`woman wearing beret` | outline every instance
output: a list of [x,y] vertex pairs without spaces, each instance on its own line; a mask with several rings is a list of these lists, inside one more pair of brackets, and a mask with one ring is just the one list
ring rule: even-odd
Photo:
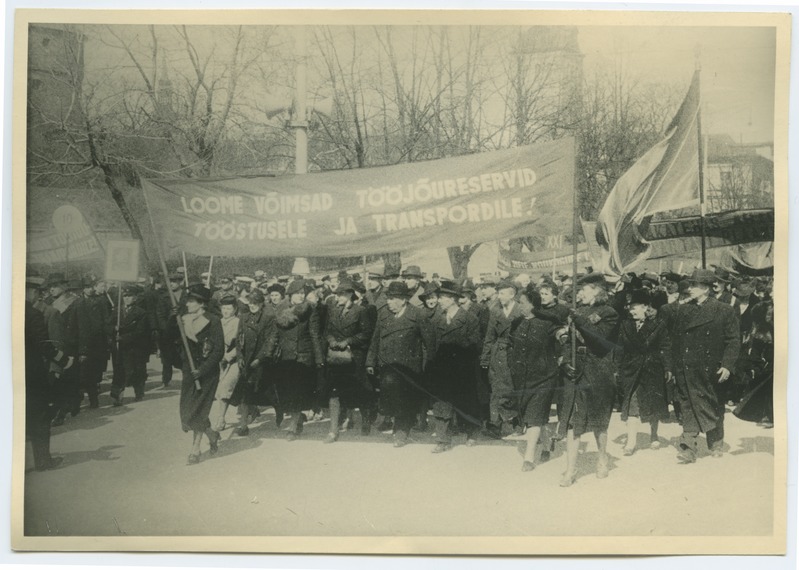
[[183,377],[180,400],[180,415],[183,432],[193,431],[192,450],[188,457],[188,464],[195,464],[199,462],[202,436],[206,433],[210,446],[210,452],[213,456],[217,451],[220,434],[212,429],[209,417],[221,371],[219,365],[225,353],[224,333],[219,318],[205,311],[211,298],[210,290],[202,285],[190,285],[186,301],[187,314],[181,317],[194,369],[192,371],[189,358],[184,355],[183,362]]

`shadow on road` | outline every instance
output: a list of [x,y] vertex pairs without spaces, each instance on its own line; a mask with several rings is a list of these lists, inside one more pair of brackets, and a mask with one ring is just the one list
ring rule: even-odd
[[68,468],[72,466],[91,461],[116,461],[120,456],[115,456],[112,452],[125,446],[120,445],[106,445],[92,451],[79,451],[62,453],[56,454],[63,457],[64,460],[59,469]]
[[755,436],[757,437],[751,437],[741,438],[738,447],[740,448],[730,452],[731,455],[738,455],[750,453],[767,453],[773,456],[774,454],[774,441],[773,437]]

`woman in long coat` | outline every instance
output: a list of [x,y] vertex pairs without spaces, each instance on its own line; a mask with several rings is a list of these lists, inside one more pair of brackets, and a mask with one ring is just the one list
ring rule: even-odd
[[630,316],[623,321],[620,327],[618,343],[621,350],[618,361],[619,383],[622,393],[621,418],[627,425],[627,440],[624,450],[624,455],[632,455],[635,450],[639,423],[650,423],[650,447],[657,450],[660,446],[658,439],[658,429],[659,421],[668,417],[668,409],[666,383],[672,377],[671,354],[671,343],[666,323],[651,312],[651,299],[648,291],[644,289],[632,292],[629,308]]
[[321,344],[318,311],[305,299],[304,281],[295,279],[288,287],[289,306],[282,308],[275,318],[275,326],[267,344],[267,354],[275,363],[272,372],[279,401],[283,411],[292,414],[287,440],[293,441],[302,433],[303,425],[302,411],[307,410],[315,405],[316,374],[324,365],[324,358],[321,348]]
[[225,345],[225,352],[220,367],[220,378],[215,397],[215,406],[217,410],[215,417],[214,429],[219,432],[225,428],[225,416],[230,404],[230,400],[238,383],[240,371],[238,361],[237,338],[240,320],[236,313],[238,304],[237,299],[233,294],[228,294],[218,297],[217,302],[221,316],[220,321],[223,330]]
[[742,347],[744,353],[745,371],[747,376],[750,380],[750,391],[746,394],[733,412],[735,416],[742,420],[756,422],[760,425],[767,428],[773,427],[773,372],[774,354],[773,331],[773,304],[771,300],[759,302],[753,309],[753,325],[746,344]]
[[525,289],[516,298],[522,313],[511,325],[508,359],[518,410],[519,425],[528,427],[525,435],[527,443],[522,466],[522,471],[531,471],[534,467],[536,450],[542,429],[549,421],[550,411],[559,377],[556,344],[553,334],[558,325],[533,314],[541,308],[541,297],[534,289]]
[[608,298],[604,278],[601,274],[590,273],[577,283],[578,292],[582,298],[584,305],[578,309],[570,319],[576,330],[576,367],[571,366],[571,336],[567,329],[560,336],[564,349],[561,358],[561,365],[565,372],[564,389],[564,418],[567,429],[567,468],[560,485],[566,487],[571,486],[576,480],[576,464],[580,438],[585,433],[594,433],[598,449],[598,458],[596,472],[598,478],[608,477],[607,433],[615,397],[615,387],[612,364],[609,355],[615,344],[617,334],[618,314],[607,303]]
[[335,305],[329,306],[323,338],[327,358],[325,374],[320,396],[329,402],[330,416],[330,430],[324,443],[333,443],[338,439],[340,423],[343,419],[342,410],[359,407],[362,419],[361,431],[363,435],[369,434],[375,414],[374,391],[367,377],[365,365],[368,348],[374,329],[374,322],[367,307],[356,302],[354,282],[341,280],[336,288]]
[[214,399],[220,372],[219,364],[224,355],[225,346],[222,326],[217,316],[205,312],[211,297],[210,290],[202,285],[190,285],[186,302],[187,314],[181,316],[190,354],[194,365],[193,372],[188,358],[184,353],[183,364],[183,376],[180,399],[180,418],[184,432],[193,431],[192,450],[188,458],[188,464],[195,464],[199,462],[201,441],[203,434],[207,435],[212,456],[217,452],[220,434],[212,429],[209,416]]

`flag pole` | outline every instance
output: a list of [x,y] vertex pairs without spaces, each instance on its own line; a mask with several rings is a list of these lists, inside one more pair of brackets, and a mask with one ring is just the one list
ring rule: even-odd
[[206,287],[210,289],[211,285],[211,280],[214,257],[213,254],[210,258],[209,264],[208,275],[206,281]]
[[[161,246],[160,239],[156,231],[147,197],[146,189],[143,193],[145,201],[145,204],[154,234],[158,254],[161,268],[170,300],[173,310],[178,308],[177,300],[174,293],[169,286],[169,277],[165,260]],[[183,321],[180,315],[176,315],[176,320],[184,349],[189,365],[191,372],[196,372],[196,367],[190,349],[186,335]],[[195,389],[199,391],[202,389],[199,380],[194,380]],[[183,252],[184,260],[184,272],[185,270],[185,252]],[[188,274],[185,271],[184,275]]]
[[[571,299],[572,311],[575,311],[577,307],[576,299],[577,289],[577,252],[578,248],[577,243],[578,221],[578,174],[579,170],[578,161],[578,147],[576,136],[573,140],[574,167],[573,178],[573,198],[572,225],[572,292]],[[576,329],[573,322],[571,326],[571,361],[572,369],[576,369]]]
[[700,82],[701,68],[700,49],[698,45],[696,51],[695,70],[699,94],[699,103],[697,111],[697,128],[698,150],[698,178],[700,217],[701,247],[701,265],[702,269],[707,269],[707,264],[706,243],[705,204],[704,177],[704,155],[705,151],[703,142],[701,122],[701,86]]

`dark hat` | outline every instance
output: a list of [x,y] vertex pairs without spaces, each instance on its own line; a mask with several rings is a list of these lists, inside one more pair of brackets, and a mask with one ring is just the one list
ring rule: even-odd
[[460,286],[452,280],[442,279],[440,283],[439,292],[440,295],[448,295],[453,296],[460,297],[462,293],[462,290]]
[[324,282],[329,281],[331,281],[331,277],[330,275],[326,275],[322,277],[320,281],[324,283]]
[[298,279],[291,282],[288,286],[286,291],[286,295],[290,296],[296,293],[305,293],[305,281],[301,279]]
[[633,290],[631,294],[630,305],[638,304],[647,305],[651,305],[652,300],[650,291],[646,289],[637,289]]
[[264,294],[261,290],[256,288],[252,290],[248,293],[246,297],[248,301],[259,304],[263,304],[265,300]]
[[[464,293],[472,293],[475,291],[475,287],[473,282],[472,279],[468,278],[466,279],[465,279],[461,285],[461,292]],[[443,287],[443,282],[442,285]]]
[[98,280],[99,279],[95,276],[91,275],[88,275],[84,276],[82,281],[83,283],[83,287],[86,288],[93,287],[97,284]]
[[685,279],[680,280],[678,284],[678,292],[680,293],[686,293],[691,284],[691,282],[689,279],[685,278]]
[[368,279],[375,280],[382,280],[383,278],[383,274],[375,272],[368,272],[367,277]]
[[169,275],[169,281],[173,282],[178,281],[176,282],[180,282],[184,280],[184,276],[180,273],[175,272]]
[[61,285],[66,284],[67,280],[64,274],[60,272],[50,273],[45,284],[49,287],[57,285]]
[[402,271],[401,276],[403,278],[409,278],[422,279],[423,275],[419,266],[415,265],[411,265]]
[[712,286],[715,282],[719,280],[718,276],[712,271],[707,269],[696,268],[689,279],[690,282],[699,284],[703,284],[708,286]]
[[682,276],[677,273],[673,272],[665,272],[661,274],[661,278],[674,283],[678,283],[682,280]]
[[282,285],[278,283],[276,283],[271,285],[267,288],[267,292],[271,294],[273,292],[279,292],[283,297],[286,293],[286,288]]
[[290,276],[288,275],[283,275],[278,277],[278,282],[283,283],[288,283],[290,279]]
[[718,281],[729,282],[731,278],[731,273],[726,270],[720,267],[716,266],[714,272],[716,279],[714,280]]
[[337,293],[341,292],[342,293],[350,292],[350,293],[355,291],[355,283],[348,279],[342,279],[338,284],[336,288]]
[[509,288],[515,290],[513,291],[518,291],[517,284],[511,281],[507,280],[501,280],[496,286],[497,290],[505,289]]
[[653,284],[657,284],[659,280],[659,276],[657,274],[650,272],[645,272],[640,275],[640,276],[642,280],[647,280],[653,283]]
[[357,281],[353,283],[353,286],[355,290],[358,294],[362,295],[366,293],[366,288],[363,284],[362,282]]
[[481,282],[476,287],[496,287],[497,281],[494,275],[488,274],[482,274],[481,277]]
[[387,273],[385,273],[383,277],[385,279],[389,280],[393,279],[397,279],[399,277],[399,273],[395,271]]
[[197,284],[193,284],[188,287],[188,297],[193,298],[204,303],[209,303],[211,296],[211,292],[204,284],[198,283]]
[[601,287],[606,287],[606,281],[603,274],[598,272],[592,272],[594,273],[589,273],[581,277],[577,282],[577,287],[582,287],[588,285],[595,285]]
[[440,278],[440,276],[437,272],[432,274],[432,279]]
[[348,274],[346,270],[344,269],[338,271],[337,276],[338,279],[343,279],[348,278]]
[[140,294],[143,290],[137,285],[128,285],[122,288],[122,292],[123,296],[136,296]]
[[386,291],[386,297],[393,297],[410,298],[410,292],[406,284],[400,281],[397,281],[390,283]]
[[237,305],[238,299],[234,294],[230,293],[226,293],[220,297],[219,302],[220,305]]
[[661,290],[656,290],[651,292],[651,306],[656,309],[668,304],[668,295],[665,291]]
[[419,295],[419,299],[425,302],[429,297],[433,295],[438,296],[439,294],[439,287],[434,281],[429,283],[425,284],[423,293]]

